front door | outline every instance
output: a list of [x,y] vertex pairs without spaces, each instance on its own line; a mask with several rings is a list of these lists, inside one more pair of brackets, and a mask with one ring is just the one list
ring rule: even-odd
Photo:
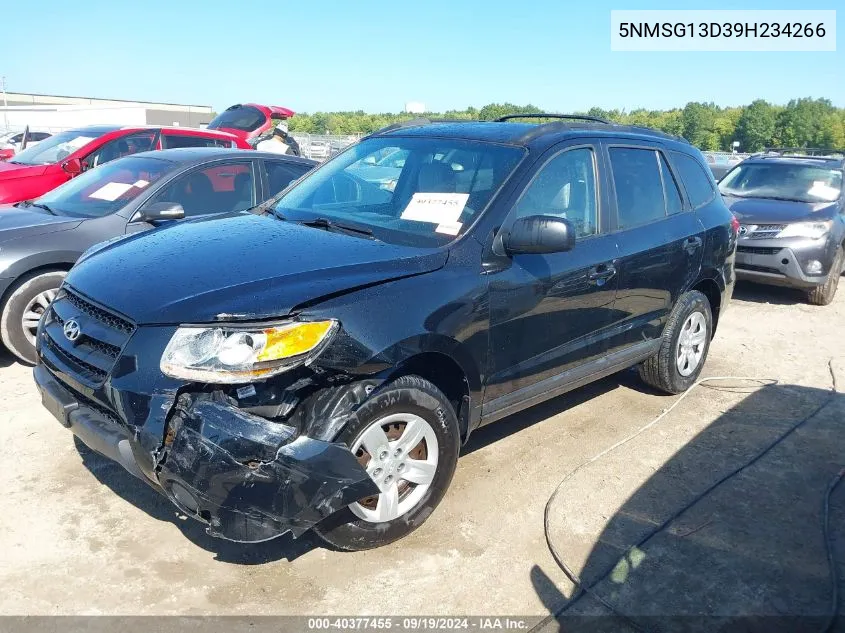
[[484,414],[498,417],[497,412],[542,393],[551,380],[568,369],[604,354],[607,348],[606,333],[614,321],[613,308],[617,284],[616,264],[617,250],[614,236],[606,233],[603,215],[605,186],[600,175],[601,157],[597,143],[579,141],[578,145],[554,148],[528,183],[505,222],[505,228],[517,218],[535,215],[555,215],[568,219],[577,230],[577,241],[572,251],[549,254],[517,254],[508,257],[502,265],[489,273],[491,315],[489,376],[484,399]]

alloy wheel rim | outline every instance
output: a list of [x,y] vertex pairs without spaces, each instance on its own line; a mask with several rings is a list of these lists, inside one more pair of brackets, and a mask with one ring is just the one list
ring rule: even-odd
[[363,431],[352,445],[351,450],[370,477],[379,488],[379,493],[351,504],[349,508],[358,517],[370,523],[383,523],[401,517],[418,505],[432,484],[438,465],[438,446],[437,437],[431,425],[421,417],[411,413],[399,413],[380,418],[372,423]]
[[50,304],[58,293],[58,288],[43,291],[30,300],[24,309],[21,321],[23,331],[29,343],[34,346],[36,342],[37,327],[41,317],[48,308]]
[[707,335],[707,324],[703,313],[697,311],[690,314],[684,322],[676,346],[676,364],[679,374],[685,377],[691,375],[700,365],[706,345]]

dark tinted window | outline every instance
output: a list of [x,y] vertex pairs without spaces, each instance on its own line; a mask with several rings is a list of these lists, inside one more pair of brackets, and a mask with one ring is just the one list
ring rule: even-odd
[[628,148],[610,148],[610,156],[614,182],[616,191],[618,228],[623,229],[642,224],[664,217],[666,213],[661,176],[659,171],[657,153],[652,150]]
[[256,130],[265,122],[266,118],[264,114],[254,107],[237,105],[228,109],[216,117],[206,126],[210,129],[230,128],[248,132]]
[[219,163],[187,173],[177,178],[149,202],[172,202],[180,204],[183,208],[186,216],[192,216],[242,210],[252,207],[255,203],[253,170],[251,161],[240,161],[222,164]]
[[685,154],[673,152],[673,160],[679,171],[680,176],[688,195],[693,208],[697,208],[709,202],[714,197],[715,193],[710,180],[702,165],[695,159]]
[[156,135],[154,131],[150,130],[117,138],[103,145],[83,159],[87,168],[93,168],[118,158],[153,149],[154,140]]
[[544,165],[528,187],[517,205],[516,217],[525,217],[533,215],[552,215],[567,219],[574,225],[577,231],[577,237],[585,237],[597,233],[597,212],[593,152],[587,148],[579,148],[562,152]]
[[671,215],[682,211],[682,200],[678,186],[663,154],[659,153],[666,203],[667,214]]
[[284,189],[291,182],[304,174],[309,168],[305,166],[281,161],[268,161],[264,163],[265,166],[270,197],[274,196]]
[[163,149],[191,147],[221,147],[228,148],[232,147],[232,143],[228,140],[196,136],[192,136],[169,134],[164,134],[162,137],[162,145]]

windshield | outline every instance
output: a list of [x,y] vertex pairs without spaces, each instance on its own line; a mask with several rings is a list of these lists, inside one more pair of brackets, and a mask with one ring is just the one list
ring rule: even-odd
[[[486,207],[495,193],[523,156],[522,149],[485,143],[448,139],[380,137],[362,141],[313,172],[276,202],[274,211],[288,220],[303,221],[324,218],[333,222],[371,230],[376,238],[387,242],[426,247],[434,247],[447,243],[463,232]],[[371,155],[378,160],[398,152],[404,153],[404,160],[389,183],[366,180],[366,172]]]
[[239,130],[247,132],[251,132],[257,129],[265,122],[266,118],[264,114],[259,110],[250,106],[237,106],[228,109],[213,119],[208,125],[208,129],[215,129],[226,128]]
[[42,165],[55,163],[65,158],[96,138],[79,131],[68,131],[54,135],[32,147],[24,150],[14,156],[12,163],[30,165]]
[[720,191],[724,195],[759,198],[778,198],[803,202],[832,202],[839,198],[842,187],[842,171],[821,166],[779,163],[752,163],[740,165],[723,178],[719,184]]
[[47,205],[51,211],[58,214],[79,217],[100,217],[116,212],[145,191],[155,182],[174,167],[174,163],[153,158],[131,156],[114,161],[84,173],[35,200],[35,204]]

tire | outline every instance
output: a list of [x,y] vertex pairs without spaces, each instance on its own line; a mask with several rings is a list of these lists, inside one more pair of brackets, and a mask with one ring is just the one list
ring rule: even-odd
[[33,326],[37,323],[36,316],[40,315],[55,295],[66,275],[65,271],[49,271],[28,275],[20,280],[12,287],[0,313],[0,338],[7,349],[22,362],[32,365],[37,362],[34,341],[34,332],[23,325],[24,315],[30,314],[29,324]]
[[[682,393],[695,383],[705,363],[713,331],[711,307],[707,297],[699,291],[690,291],[681,296],[671,313],[663,332],[660,349],[656,354],[640,364],[638,368],[641,379],[650,386],[669,394]],[[685,350],[690,350],[685,361],[681,358],[681,353]],[[685,340],[679,341],[683,335]]]
[[[812,288],[808,293],[808,302],[813,305],[822,306],[829,305],[834,299],[838,286],[844,261],[843,249],[840,247],[837,251],[833,262],[831,266],[827,281],[823,284]],[[838,275],[836,271],[840,271]]]
[[[460,443],[458,423],[453,407],[439,389],[420,377],[408,375],[376,390],[358,410],[335,441],[347,444],[374,479],[388,490],[397,489],[396,497],[384,492],[352,504],[314,526],[315,533],[330,546],[343,551],[360,551],[385,545],[408,535],[427,519],[442,499],[452,479],[456,466]],[[385,433],[389,442],[387,460],[379,461],[383,454],[370,455],[367,448],[382,444],[376,429],[386,425]],[[414,457],[396,456],[409,429],[416,431],[414,437],[424,430],[425,436],[412,446],[405,446]],[[411,473],[421,481],[430,478],[430,483],[411,483],[403,478],[402,471],[407,475]],[[397,513],[394,519],[380,520],[385,514],[392,515]],[[410,465],[412,459],[419,459],[423,464]],[[392,477],[393,485],[387,485],[388,477]],[[371,434],[376,438],[376,445],[370,440]],[[435,442],[437,451],[429,451]],[[431,465],[436,454],[436,466]],[[409,435],[405,442],[413,442]],[[394,503],[385,502],[390,497]]]

